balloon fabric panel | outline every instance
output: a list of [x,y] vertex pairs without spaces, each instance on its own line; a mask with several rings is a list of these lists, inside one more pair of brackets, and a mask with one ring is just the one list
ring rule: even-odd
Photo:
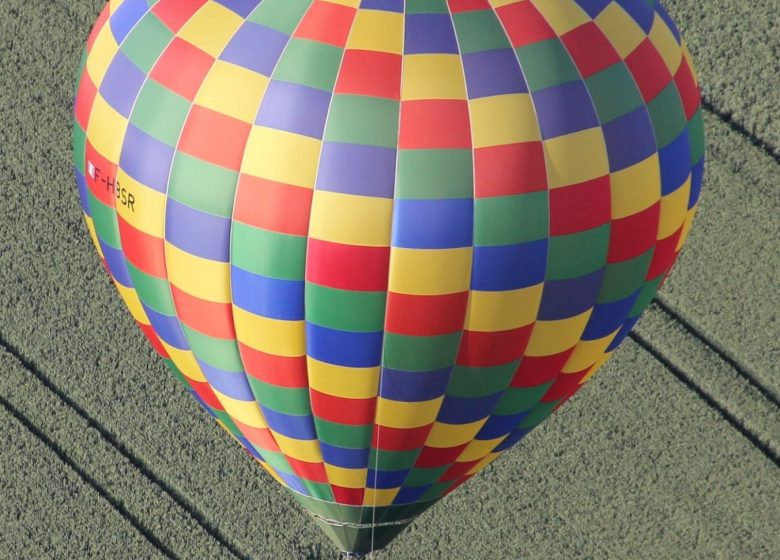
[[126,0],[109,2],[92,31],[82,63],[74,110],[74,168],[87,227],[102,260],[141,330],[192,395],[275,479],[288,488],[343,550],[360,553],[383,547],[418,514],[483,469],[569,399],[623,341],[669,273],[691,226],[703,176],[703,134],[696,74],[679,33],[661,4],[636,0],[398,0]]

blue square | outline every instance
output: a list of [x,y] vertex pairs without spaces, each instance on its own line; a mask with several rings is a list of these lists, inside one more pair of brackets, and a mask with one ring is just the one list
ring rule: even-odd
[[645,33],[649,33],[652,27],[655,14],[654,8],[645,0],[615,0],[636,22]]
[[381,374],[381,391],[379,396],[390,400],[406,402],[419,402],[431,400],[438,398],[445,394],[446,388],[452,371],[451,367],[425,372],[410,372],[391,369],[383,367]]
[[132,109],[146,78],[145,74],[130,61],[122,52],[118,51],[107,71],[100,86],[99,92],[109,104],[118,112],[126,118],[129,118]]
[[692,170],[690,159],[691,149],[687,128],[678,138],[664,148],[659,151],[662,191],[662,195],[667,195],[675,191],[684,184]]
[[110,17],[110,26],[117,43],[121,44],[127,36],[145,14],[150,10],[146,0],[125,0]]
[[465,424],[478,421],[491,415],[495,407],[503,395],[503,391],[497,394],[476,398],[466,398],[447,395],[443,402],[436,421],[448,424]]
[[502,291],[530,287],[543,281],[545,277],[548,242],[547,238],[527,243],[499,246],[474,246],[471,289],[483,291]]
[[420,249],[439,249],[465,247],[471,247],[473,240],[473,199],[395,199],[393,212],[392,245],[398,247]]
[[393,198],[395,184],[396,150],[392,148],[326,141],[323,145],[321,153],[316,185],[317,189],[343,193],[388,198]]
[[585,85],[582,81],[575,81],[540,90],[532,94],[535,108],[543,138],[549,139],[596,127],[599,123],[592,101]]
[[510,93],[527,93],[528,89],[515,53],[512,49],[495,50],[464,54],[462,58],[468,93],[470,99]]
[[223,60],[231,62],[270,77],[289,39],[286,34],[252,22],[245,22],[232,38],[220,57]]
[[360,6],[361,9],[370,9],[403,13],[405,0],[362,0]]
[[542,298],[538,315],[539,320],[551,321],[565,319],[579,315],[594,306],[601,286],[604,270],[603,268],[581,277],[563,280],[549,280],[545,282]]
[[284,81],[272,80],[268,86],[256,120],[256,124],[320,139],[322,138],[323,132],[332,94],[326,91]]
[[241,16],[245,18],[257,7],[261,0],[217,0],[215,1]]
[[578,5],[594,20],[613,0],[575,0]]
[[135,180],[161,193],[166,193],[168,181],[175,149],[140,130],[131,123],[127,128],[120,158],[120,166]]
[[458,54],[459,50],[451,18],[449,14],[407,14],[406,19],[404,50],[404,54],[438,53]]
[[615,172],[629,167],[649,157],[656,152],[656,143],[655,136],[646,107],[642,106],[633,111],[603,126],[609,159],[610,171]]

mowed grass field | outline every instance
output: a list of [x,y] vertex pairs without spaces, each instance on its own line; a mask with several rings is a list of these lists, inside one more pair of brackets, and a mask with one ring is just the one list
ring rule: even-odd
[[[666,3],[690,45],[704,88],[709,167],[700,209],[689,243],[661,295],[614,358],[568,405],[476,478],[422,516],[380,557],[385,559],[714,558],[780,558],[780,449],[778,283],[780,279],[780,118],[780,18],[775,0],[670,0]],[[73,78],[88,31],[102,5],[102,0],[3,1],[0,5],[0,559],[133,559],[144,558],[305,559],[334,558],[335,551],[302,510],[214,424],[168,373],[135,326],[98,261],[82,219],[70,163],[70,131]]]

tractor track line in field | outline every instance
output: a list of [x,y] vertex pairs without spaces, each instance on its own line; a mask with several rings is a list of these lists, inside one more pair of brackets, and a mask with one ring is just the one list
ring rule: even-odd
[[780,151],[769,143],[752,132],[743,124],[733,119],[732,114],[720,109],[707,97],[702,97],[701,101],[703,109],[707,111],[716,117],[733,131],[744,137],[754,146],[761,150],[767,155],[773,159],[776,163],[780,164]]
[[[48,390],[55,395],[67,406],[99,433],[102,438],[110,445],[147,479],[165,493],[197,523],[201,526],[206,533],[234,556],[242,560],[250,560],[249,555],[241,552],[224,536],[218,528],[212,525],[198,508],[169,484],[163,480],[143,461],[132,453],[117,437],[104,427],[85,410],[62,390],[52,383],[34,362],[24,356],[20,350],[12,344],[0,332],[0,346],[10,354]],[[50,441],[41,431],[39,438],[45,442]],[[79,474],[83,471],[78,467],[73,467]],[[60,448],[53,443],[55,451]],[[27,426],[32,424],[21,421]],[[116,502],[109,500],[112,504]]]

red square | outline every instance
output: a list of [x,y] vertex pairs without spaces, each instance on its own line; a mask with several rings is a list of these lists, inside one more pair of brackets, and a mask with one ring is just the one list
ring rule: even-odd
[[680,227],[676,232],[664,239],[657,241],[654,250],[652,259],[646,277],[647,281],[653,280],[662,275],[666,275],[671,269],[675,261],[678,252],[676,249],[684,227]]
[[533,387],[553,381],[560,375],[561,371],[569,357],[573,351],[573,347],[565,351],[554,355],[534,357],[532,356],[524,356],[521,361],[513,379],[511,383],[511,387]]
[[314,482],[328,484],[328,479],[323,463],[316,463],[308,462],[296,459],[286,454],[286,459],[290,465],[295,474],[303,479]]
[[480,148],[474,150],[475,181],[475,194],[476,198],[511,195],[547,190],[546,170],[543,146],[541,142],[529,142]]
[[308,374],[305,356],[295,357],[280,356],[266,353],[252,348],[238,341],[240,356],[246,372],[253,377],[271,385],[290,388],[308,388]]
[[179,144],[179,150],[205,161],[230,169],[238,171],[242,161],[248,136],[252,125],[201,106],[193,105],[182,132]]
[[170,356],[162,345],[159,338],[151,325],[142,323],[135,321],[153,348],[161,357],[166,358],[170,358]]
[[376,398],[358,399],[346,398],[325,394],[311,388],[309,390],[312,412],[317,417],[327,421],[342,424],[356,426],[371,424],[374,420],[376,407]]
[[590,369],[590,367],[575,373],[569,373],[561,374],[543,396],[541,402],[547,403],[563,399],[568,399],[581,387],[580,382],[585,375]]
[[402,57],[396,54],[364,50],[350,49],[345,52],[335,88],[335,93],[373,96],[398,100],[400,95]]
[[372,437],[372,446],[376,449],[388,451],[400,451],[415,450],[420,448],[424,445],[433,424],[419,427],[405,429],[403,428],[397,428],[381,425],[375,425]]
[[684,57],[674,77],[675,82],[682,101],[687,121],[691,119],[698,109],[700,105],[701,93],[695,81],[692,70]]
[[562,40],[584,79],[603,69],[620,61],[620,56],[595,23],[591,22],[574,29],[562,36]]
[[441,482],[446,482],[459,480],[462,477],[477,464],[480,460],[472,460],[474,461],[460,462],[456,462],[451,465],[449,469],[442,474],[439,480]]
[[415,468],[436,468],[452,464],[460,455],[467,444],[463,444],[458,446],[445,448],[430,447],[426,446],[422,449],[415,465]]
[[556,37],[557,35],[534,5],[528,1],[522,1],[496,8],[496,12],[513,46],[517,48],[533,43]]
[[209,301],[193,296],[171,284],[170,285],[171,293],[178,318],[183,324],[199,333],[212,337],[224,340],[235,340],[236,336],[233,320],[232,308],[231,304]]
[[646,38],[625,60],[627,66],[641,92],[644,101],[648,102],[655,98],[668,84],[672,78],[663,60],[650,40]]
[[87,141],[85,155],[85,178],[88,188],[95,198],[111,209],[116,207],[116,190],[117,164],[110,161],[97,151],[88,139]]
[[85,68],[80,79],[78,89],[75,100],[74,112],[75,120],[85,132],[88,126],[89,118],[95,98],[97,93],[97,89]]
[[298,38],[308,39],[340,47],[344,47],[355,16],[356,10],[346,6],[320,0],[316,0],[308,10],[298,26],[294,36]]
[[99,33],[109,19],[111,14],[109,2],[100,13],[88,37],[86,45],[86,51],[89,53]]
[[602,225],[610,220],[611,214],[611,194],[609,177],[605,176],[582,183],[555,189],[549,190],[550,218],[550,235],[557,236],[565,235],[589,230]]
[[117,216],[118,227],[123,251],[127,259],[137,268],[148,275],[163,279],[167,278],[167,269],[165,263],[164,243],[163,239],[149,234],[137,229],[124,220],[121,216]]
[[360,506],[363,504],[364,496],[364,488],[347,488],[335,485],[331,485],[332,491],[337,504]]
[[153,6],[152,11],[169,29],[175,33],[205,4],[207,0],[161,0]]
[[390,251],[390,247],[376,247],[341,244],[309,238],[306,268],[306,280],[322,286],[355,291],[387,291]]
[[210,55],[176,36],[166,49],[152,70],[150,76],[165,87],[192,101],[197,93],[203,80],[213,64],[214,60]]
[[238,183],[234,208],[234,220],[259,228],[280,233],[304,236],[308,235],[309,220],[313,189],[295,186],[242,174]]
[[655,244],[658,231],[658,226],[660,207],[660,202],[657,203],[638,213],[613,221],[611,225],[608,258],[608,263],[616,263],[631,259],[643,254]]
[[451,13],[457,13],[484,10],[491,10],[492,8],[488,0],[448,0],[448,3]]
[[471,140],[468,104],[466,100],[414,100],[401,102],[401,128],[399,138],[399,149],[410,149],[459,148],[466,149],[471,148]]
[[386,324],[385,330],[393,333],[414,336],[434,336],[462,331],[468,298],[468,292],[457,293],[438,296],[426,296],[402,294],[391,292],[388,294]]
[[494,332],[464,331],[457,359],[457,364],[469,367],[492,367],[508,363],[521,357],[524,353],[531,334],[533,324],[514,329]]
[[207,381],[201,382],[197,382],[187,378],[185,378],[194,392],[206,405],[215,410],[219,411],[223,411],[224,409],[211,388]]

